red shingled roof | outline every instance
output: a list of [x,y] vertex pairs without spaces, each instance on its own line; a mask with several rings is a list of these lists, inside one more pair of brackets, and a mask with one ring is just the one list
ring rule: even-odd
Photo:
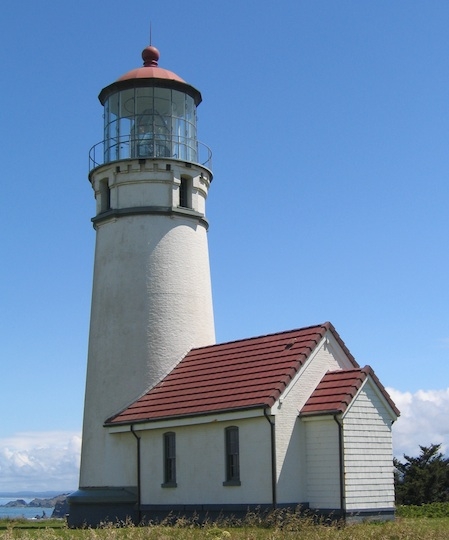
[[158,384],[139,399],[120,413],[105,422],[109,425],[124,424],[176,417],[197,415],[235,410],[272,406],[300,369],[310,354],[329,329],[357,368],[358,365],[331,324],[326,324],[194,349],[190,351],[170,373]]
[[318,385],[301,410],[301,415],[333,414],[338,413],[344,413],[367,377],[371,377],[397,416],[399,416],[399,411],[369,365],[363,368],[327,372]]

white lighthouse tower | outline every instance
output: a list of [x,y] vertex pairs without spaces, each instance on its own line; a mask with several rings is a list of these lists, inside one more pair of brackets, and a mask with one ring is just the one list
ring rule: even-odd
[[136,474],[132,467],[127,467],[127,452],[135,452],[135,440],[129,435],[129,443],[118,443],[103,427],[106,420],[127,406],[154,385],[176,365],[191,348],[215,343],[215,339],[205,211],[207,195],[212,178],[209,150],[197,141],[196,109],[201,101],[201,93],[172,72],[158,67],[159,51],[150,45],[142,52],[143,66],[127,73],[101,91],[98,97],[104,108],[104,140],[91,149],[89,178],[96,198],[96,216],[92,219],[96,233],[95,256],[79,490],[70,497],[73,521],[90,514],[90,509],[115,501],[119,503],[131,500]]

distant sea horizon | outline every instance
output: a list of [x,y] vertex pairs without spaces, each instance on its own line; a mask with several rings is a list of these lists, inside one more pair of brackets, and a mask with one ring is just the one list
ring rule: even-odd
[[28,505],[34,498],[48,499],[60,495],[73,492],[75,490],[57,491],[52,490],[50,491],[22,491],[12,492],[10,491],[0,492],[0,519],[11,518],[16,518],[35,519],[44,517],[49,519],[53,513],[54,507],[6,507],[5,505],[9,502],[20,499],[24,500]]
[[41,491],[29,490],[16,490],[18,491],[8,490],[0,491],[0,499],[11,497],[13,497],[9,500],[23,499],[30,498],[51,498],[62,494],[71,493],[76,491],[76,487],[75,489],[59,490],[45,490]]

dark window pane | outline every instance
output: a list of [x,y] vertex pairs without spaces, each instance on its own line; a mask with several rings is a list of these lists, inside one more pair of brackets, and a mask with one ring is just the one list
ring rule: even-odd
[[164,482],[167,484],[176,482],[176,452],[175,437],[175,433],[169,432],[164,434]]
[[226,435],[226,481],[237,481],[240,479],[239,462],[239,436],[238,427],[233,426],[226,429],[225,433]]

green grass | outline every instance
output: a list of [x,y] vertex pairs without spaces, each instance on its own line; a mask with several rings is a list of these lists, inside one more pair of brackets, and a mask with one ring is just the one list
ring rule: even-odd
[[400,518],[394,522],[376,523],[365,523],[344,526],[316,524],[303,519],[301,523],[290,523],[280,527],[264,527],[252,525],[245,525],[238,527],[207,525],[203,527],[179,525],[164,526],[160,525],[140,527],[127,526],[121,527],[110,525],[95,529],[68,529],[64,523],[43,522],[37,526],[31,526],[16,522],[9,522],[6,527],[0,529],[0,540],[197,540],[201,539],[214,540],[364,540],[447,540],[449,536],[449,518],[428,519],[424,518]]
[[210,540],[373,540],[449,540],[449,517],[398,517],[395,521],[363,523],[347,525],[340,523],[318,523],[310,517],[300,517],[296,514],[285,512],[277,512],[262,519],[255,515],[250,516],[237,525],[224,522],[209,523],[201,525],[187,520],[181,520],[169,525],[151,525],[139,527],[128,524],[121,526],[109,524],[99,528],[69,529],[63,520],[41,520],[37,521],[15,520],[0,520],[0,540],[197,540],[201,539]]

